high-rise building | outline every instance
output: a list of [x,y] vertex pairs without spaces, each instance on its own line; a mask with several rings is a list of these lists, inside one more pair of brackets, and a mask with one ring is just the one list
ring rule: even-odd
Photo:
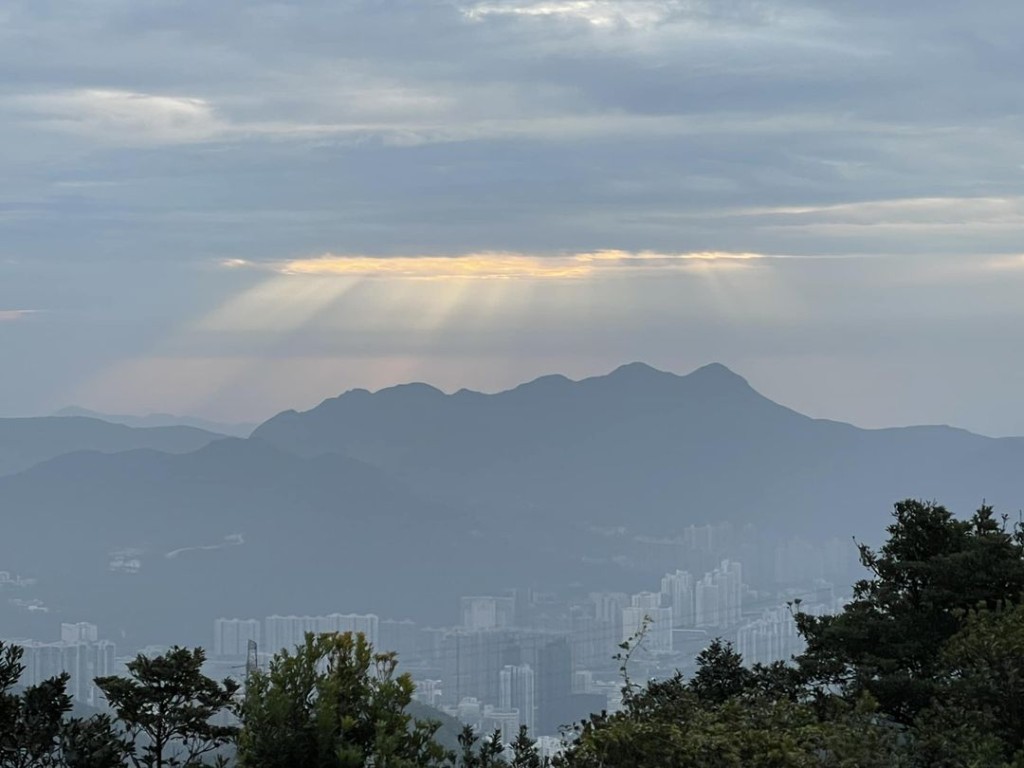
[[377,647],[379,639],[379,616],[372,614],[361,615],[357,614],[345,614],[335,613],[325,616],[314,617],[316,629],[315,631],[320,634],[337,633],[362,633],[373,646]]
[[[24,668],[20,683],[26,686],[33,686],[65,673],[69,676],[66,691],[79,702],[97,707],[101,701],[101,694],[94,684],[95,678],[115,674],[115,647],[112,642],[104,640],[85,640],[53,643],[43,643],[31,641],[18,643],[23,649],[22,663]],[[97,637],[91,629],[84,632],[84,637]]]
[[84,622],[77,623],[61,623],[61,641],[65,643],[94,643],[98,641],[98,628],[96,625]]
[[247,656],[248,646],[250,641],[260,644],[260,621],[253,619],[235,619],[219,618],[214,621],[214,639],[213,650],[214,656],[221,657],[239,658]]
[[595,617],[598,621],[619,624],[621,620],[621,610],[630,604],[628,594],[616,592],[596,592],[589,595],[589,599],[595,608]]
[[661,598],[661,593],[655,592],[641,592],[631,596],[631,607],[652,610],[662,607]]
[[440,706],[442,698],[442,686],[440,680],[432,679],[415,680],[415,690],[413,696],[414,700],[431,707],[437,708]]
[[499,732],[502,745],[510,745],[515,739],[518,733],[521,722],[520,713],[515,709],[496,708],[491,705],[485,705],[480,720],[480,730],[485,738],[497,731]]
[[623,609],[622,642],[637,641],[639,635],[643,630],[642,648],[652,652],[671,652],[673,648],[672,629],[673,620],[671,608],[647,608],[634,605]]
[[468,696],[490,705],[500,703],[501,672],[508,666],[528,666],[534,671],[534,716],[537,733],[556,733],[565,722],[560,720],[572,695],[572,651],[568,636],[558,633],[521,630],[489,630],[473,632],[455,630],[446,635],[442,654],[445,701],[454,705]]
[[722,560],[721,570],[723,574],[724,598],[723,611],[725,618],[725,626],[734,626],[740,623],[742,614],[742,597],[743,593],[742,574],[742,567],[739,562],[730,560]]
[[666,574],[661,581],[662,604],[672,608],[674,625],[678,627],[692,628],[695,623],[695,580],[690,572],[677,570],[673,573]]
[[725,627],[734,626],[740,622],[742,613],[742,565],[735,561],[723,560],[719,567],[708,573],[695,586],[695,626],[700,627]]
[[797,630],[795,619],[786,605],[777,608],[765,610],[760,618],[743,626],[738,630],[736,648],[747,665],[772,663],[778,661],[789,661],[791,657],[802,652],[806,645]]
[[507,628],[514,625],[516,601],[514,597],[476,596],[465,596],[460,599],[461,628],[472,631]]
[[373,614],[335,614],[323,616],[270,616],[265,618],[263,635],[265,650],[272,653],[285,649],[291,650],[304,644],[306,634],[361,633],[376,647],[379,633],[379,618]]
[[506,665],[499,674],[499,707],[503,710],[518,710],[519,722],[527,726],[531,734],[535,733],[536,722],[535,717],[536,698],[535,693],[535,682],[533,669],[527,664],[520,665]]
[[573,693],[590,693],[594,683],[594,676],[592,671],[586,670],[578,670],[573,672],[573,680],[572,689]]
[[398,620],[389,619],[380,621],[378,625],[379,641],[378,650],[397,653],[400,661],[411,660],[419,655],[419,629],[416,623],[410,620]]

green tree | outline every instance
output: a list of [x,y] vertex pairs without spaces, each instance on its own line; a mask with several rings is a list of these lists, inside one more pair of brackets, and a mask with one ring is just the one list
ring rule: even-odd
[[60,738],[61,765],[65,768],[122,768],[127,760],[133,745],[127,740],[119,735],[114,721],[107,714],[100,714],[87,718],[73,718],[65,722]]
[[831,717],[823,721],[802,691],[795,672],[779,665],[744,667],[741,658],[728,643],[716,640],[698,656],[698,669],[689,682],[679,673],[665,680],[653,681],[641,688],[629,682],[627,666],[633,645],[627,641],[623,650],[623,709],[615,714],[595,714],[577,727],[573,744],[552,763],[557,768],[625,768],[633,766],[676,766],[690,768],[887,768],[908,765],[899,732],[878,722],[873,702],[868,696],[852,705],[840,701],[831,709]]
[[945,644],[939,662],[938,693],[929,707],[921,713],[915,722],[914,734],[921,763],[935,765],[968,765],[972,760],[978,765],[995,765],[1015,759],[1024,759],[1024,607],[1012,605],[993,610],[985,609],[970,612],[966,617],[962,629]]
[[718,705],[741,694],[751,686],[753,679],[751,672],[743,666],[742,657],[734,651],[732,645],[716,638],[710,645],[699,653],[696,659],[697,668],[689,686],[701,702],[713,705]]
[[86,719],[67,719],[73,705],[65,687],[69,677],[65,674],[27,688],[18,694],[13,691],[25,669],[22,664],[23,648],[0,642],[0,768],[113,768],[123,765],[128,746],[115,732],[109,717],[101,715]]
[[929,705],[938,690],[942,649],[960,628],[966,611],[982,606],[993,607],[1018,601],[1024,589],[1023,535],[1019,526],[1007,531],[1006,519],[996,519],[991,507],[983,506],[968,520],[958,520],[945,508],[935,504],[909,500],[896,504],[887,542],[877,552],[865,546],[860,547],[861,560],[872,576],[855,584],[853,599],[839,615],[818,617],[797,613],[798,628],[807,641],[807,649],[799,660],[802,672],[823,691],[838,690],[854,701],[865,691],[878,701],[881,712],[904,725],[912,724],[917,713]]
[[95,681],[116,714],[120,725],[133,745],[129,758],[136,768],[166,768],[202,766],[210,755],[234,739],[237,728],[212,722],[216,718],[230,712],[239,683],[229,679],[219,682],[204,675],[201,670],[206,657],[203,650],[174,647],[165,654],[150,658],[141,654],[127,664],[129,677],[100,677]]
[[511,745],[512,753],[512,759],[510,763],[510,768],[544,768],[545,762],[541,758],[536,747],[536,741],[530,738],[526,725],[521,725],[516,737]]
[[693,768],[894,768],[908,764],[897,732],[876,722],[870,699],[823,723],[810,706],[785,699],[774,700],[759,694],[743,694],[712,705],[702,701],[685,685],[674,686],[674,696],[663,686],[652,701],[644,701],[647,693],[641,693],[633,706],[613,715],[596,715],[580,727],[573,743],[553,764],[559,768],[631,768],[635,766],[675,766]]
[[292,653],[284,651],[273,658],[268,671],[251,674],[239,713],[243,724],[238,741],[238,763],[245,768],[359,768],[370,765],[380,768],[432,768],[449,764],[455,757],[434,740],[438,724],[414,720],[406,711],[415,689],[408,674],[396,674],[397,659],[394,653],[376,653],[362,633],[307,635],[305,643]]
[[508,765],[502,758],[504,750],[502,742],[500,729],[482,739],[476,735],[472,726],[465,725],[460,733],[458,738],[461,751],[459,763],[459,768],[498,768]]

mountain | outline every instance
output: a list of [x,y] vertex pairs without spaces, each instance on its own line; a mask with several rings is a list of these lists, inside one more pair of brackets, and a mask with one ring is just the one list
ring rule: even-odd
[[173,453],[184,453],[194,451],[224,436],[191,427],[132,428],[91,418],[77,417],[0,418],[0,476],[21,471],[41,462],[69,452],[91,450],[109,453],[144,448]]
[[257,428],[253,437],[299,455],[334,454],[356,458],[393,473],[424,494],[443,501],[544,520],[571,520],[578,525],[628,524],[633,530],[669,535],[685,524],[729,520],[796,532],[878,535],[893,500],[911,496],[943,499],[963,510],[973,508],[985,498],[1015,510],[1024,500],[1024,439],[991,439],[948,427],[866,430],[838,422],[809,418],[761,396],[740,376],[717,363],[680,377],[634,362],[605,375],[578,381],[552,375],[492,396],[464,390],[448,395],[424,384],[403,385],[373,393],[356,389],[304,413],[284,412]]
[[[0,536],[0,569],[39,579],[29,593],[56,615],[81,617],[147,642],[207,641],[213,619],[224,614],[262,616],[272,613],[367,611],[386,605],[399,615],[454,613],[455,599],[466,572],[486,568],[485,555],[459,552],[474,526],[467,515],[421,499],[374,468],[340,457],[299,458],[261,442],[225,439],[183,456],[143,450],[110,455],[93,452],[67,454],[0,481],[0,507],[5,535]],[[426,595],[417,590],[422,583],[433,585],[435,593]],[[14,624],[18,618],[7,615],[0,624]]]
[[56,412],[52,416],[63,417],[85,417],[136,428],[187,426],[222,435],[236,437],[248,437],[256,427],[257,423],[226,423],[187,416],[159,413],[144,415],[107,414],[71,405]]
[[[726,367],[712,364],[683,377],[634,364],[579,382],[551,375],[502,393],[443,392],[423,384],[346,393],[304,413],[284,412],[259,427],[248,440],[185,431],[205,445],[173,455],[165,444],[116,453],[72,450],[67,425],[118,430],[125,440],[163,433],[73,419],[55,419],[47,450],[55,457],[0,480],[0,569],[39,581],[0,602],[0,624],[9,632],[40,635],[56,621],[92,621],[132,643],[206,642],[216,617],[363,611],[442,624],[452,623],[459,594],[487,594],[510,588],[636,591],[650,587],[665,568],[686,567],[702,573],[720,556],[735,556],[763,574],[774,572],[776,537],[881,539],[893,501],[908,497],[936,499],[965,514],[985,500],[1012,514],[1024,499],[1024,440],[989,438],[942,426],[871,430],[805,416],[768,400]],[[740,554],[683,551],[677,538],[688,525],[752,523],[759,536]],[[46,455],[38,449],[14,457],[28,466]]]

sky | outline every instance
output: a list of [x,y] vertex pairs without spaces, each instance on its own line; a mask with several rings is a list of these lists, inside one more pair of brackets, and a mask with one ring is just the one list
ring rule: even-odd
[[166,411],[230,420],[263,419],[284,408],[307,408],[346,389],[424,380],[446,389],[499,390],[548,372],[586,377],[637,359],[680,374],[714,360],[730,366],[766,395],[805,413],[872,426],[946,422],[992,435],[1024,434],[1024,120],[1022,92],[1024,6],[1017,1],[741,0],[217,0],[5,0],[0,11],[0,415],[44,414],[71,404],[120,413]]

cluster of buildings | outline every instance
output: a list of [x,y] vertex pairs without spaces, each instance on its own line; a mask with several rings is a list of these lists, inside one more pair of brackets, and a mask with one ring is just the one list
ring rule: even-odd
[[470,695],[459,697],[456,703],[446,705],[442,681],[430,679],[417,681],[415,699],[422,703],[446,712],[464,723],[472,725],[479,733],[490,734],[497,730],[501,732],[503,743],[510,743],[514,740],[521,725],[525,725],[532,735],[537,732],[537,714],[536,677],[530,664],[505,665],[498,675],[498,699],[496,704],[483,702],[478,697]]
[[464,597],[460,604],[462,623],[455,627],[439,629],[421,627],[410,621],[382,620],[374,614],[332,614],[321,616],[268,616],[263,620],[218,618],[214,623],[213,657],[224,663],[246,659],[253,642],[258,646],[261,661],[283,648],[291,648],[303,642],[306,633],[362,632],[376,648],[397,651],[403,667],[417,678],[417,699],[488,731],[499,730],[513,738],[522,724],[535,734],[557,734],[561,726],[606,707],[607,697],[573,689],[573,647],[568,633],[516,626],[516,599],[502,596]]
[[362,632],[376,648],[397,651],[402,667],[417,679],[417,698],[487,732],[497,729],[511,737],[525,724],[534,735],[556,735],[563,726],[596,711],[616,709],[621,691],[615,659],[620,644],[644,628],[644,656],[660,658],[667,665],[690,653],[713,632],[720,632],[740,625],[743,605],[742,567],[738,561],[721,560],[700,577],[678,569],[663,576],[659,591],[631,594],[611,592],[591,593],[584,601],[567,606],[548,596],[521,592],[504,595],[477,595],[460,597],[457,627],[425,628],[411,621],[383,620],[373,614],[332,614],[316,616],[269,616],[262,620],[218,618],[214,623],[213,658],[242,660],[257,644],[262,660],[282,649],[302,644],[307,633]]
[[[836,542],[812,546],[798,539],[782,540],[753,552],[749,550],[751,530],[723,525],[689,527],[674,539],[633,539],[633,545],[644,559],[652,591],[578,593],[568,597],[522,589],[501,595],[472,595],[459,598],[457,625],[431,628],[409,620],[383,619],[374,614],[271,615],[264,618],[217,618],[214,623],[210,666],[221,674],[239,676],[251,663],[264,664],[274,653],[303,644],[307,634],[361,632],[377,649],[397,652],[402,670],[414,676],[416,698],[488,733],[499,730],[508,742],[524,724],[535,738],[555,737],[563,726],[600,711],[616,711],[622,700],[617,656],[622,642],[644,637],[630,663],[634,679],[656,678],[679,669],[689,675],[695,655],[715,637],[730,639],[748,664],[786,661],[804,650],[791,607],[779,604],[801,586],[815,583],[816,595],[800,609],[813,614],[841,611],[842,603],[832,599],[831,584],[821,576],[846,568],[850,553]],[[67,672],[69,693],[84,704],[102,704],[93,678],[123,672],[112,642],[101,639],[95,624],[62,624],[60,642],[14,641],[24,647],[24,684],[31,685]],[[759,592],[749,588],[747,561],[726,552],[748,552],[754,561],[753,583],[768,587]],[[20,586],[18,578],[0,571],[0,586]],[[654,571],[663,562],[671,567]]]
[[255,644],[260,650],[271,655],[283,649],[292,649],[304,643],[306,634],[351,633],[362,633],[375,646],[379,646],[379,617],[373,614],[334,614],[313,616],[277,615],[268,616],[261,622],[255,619],[236,619],[220,618],[214,621],[213,655],[217,658],[243,658],[248,655],[251,643]]
[[679,570],[666,574],[661,580],[660,591],[636,593],[628,597],[620,593],[600,593],[590,595],[595,607],[595,618],[614,622],[617,609],[622,611],[617,642],[635,642],[643,632],[642,646],[646,651],[654,653],[674,653],[677,630],[725,630],[741,623],[744,589],[741,563],[724,559],[717,567],[697,579],[688,571]]
[[100,638],[97,626],[89,623],[63,623],[61,627],[61,638],[59,642],[40,642],[32,640],[11,640],[23,648],[22,664],[25,668],[19,683],[24,686],[33,686],[63,674],[68,674],[67,692],[79,702],[93,706],[101,705],[101,694],[93,682],[95,678],[118,674],[115,643]]
[[[361,632],[379,649],[397,652],[402,669],[416,680],[416,699],[489,733],[499,729],[507,741],[525,724],[534,736],[556,736],[562,726],[602,710],[615,711],[620,704],[621,682],[616,656],[622,643],[643,637],[631,662],[637,679],[657,677],[680,669],[691,673],[694,656],[716,636],[732,641],[748,664],[787,660],[803,649],[790,608],[778,607],[791,579],[804,584],[830,570],[827,559],[841,560],[838,547],[809,549],[796,539],[759,549],[756,569],[767,574],[767,591],[757,592],[745,584],[746,562],[721,553],[746,550],[752,531],[725,525],[691,526],[675,539],[634,539],[638,551],[654,553],[653,562],[674,564],[663,573],[655,591],[590,593],[567,599],[523,589],[500,595],[472,595],[459,598],[457,626],[427,627],[408,620],[383,619],[373,614],[330,614],[314,616],[269,616],[263,619],[217,619],[214,626],[213,656],[224,663],[245,658],[257,645],[261,662],[276,652],[302,644],[307,633]],[[816,601],[816,611],[833,611],[837,606],[825,599]]]
[[737,632],[735,644],[735,649],[748,665],[761,664],[768,664],[779,661],[787,662],[804,651],[805,642],[798,632],[795,617],[797,611],[812,615],[827,615],[841,612],[845,601],[834,598],[825,602],[806,605],[783,605],[765,609],[760,617],[741,626]]
[[753,525],[736,526],[726,523],[688,526],[675,536],[667,537],[637,536],[621,542],[626,565],[632,568],[654,572],[673,571],[683,562],[692,573],[703,573],[713,570],[724,557],[743,562],[746,583],[763,586],[771,584],[779,587],[802,585],[821,579],[836,583],[849,583],[860,575],[858,550],[851,540],[834,538],[821,541],[789,536],[778,536],[773,531],[761,529]]

